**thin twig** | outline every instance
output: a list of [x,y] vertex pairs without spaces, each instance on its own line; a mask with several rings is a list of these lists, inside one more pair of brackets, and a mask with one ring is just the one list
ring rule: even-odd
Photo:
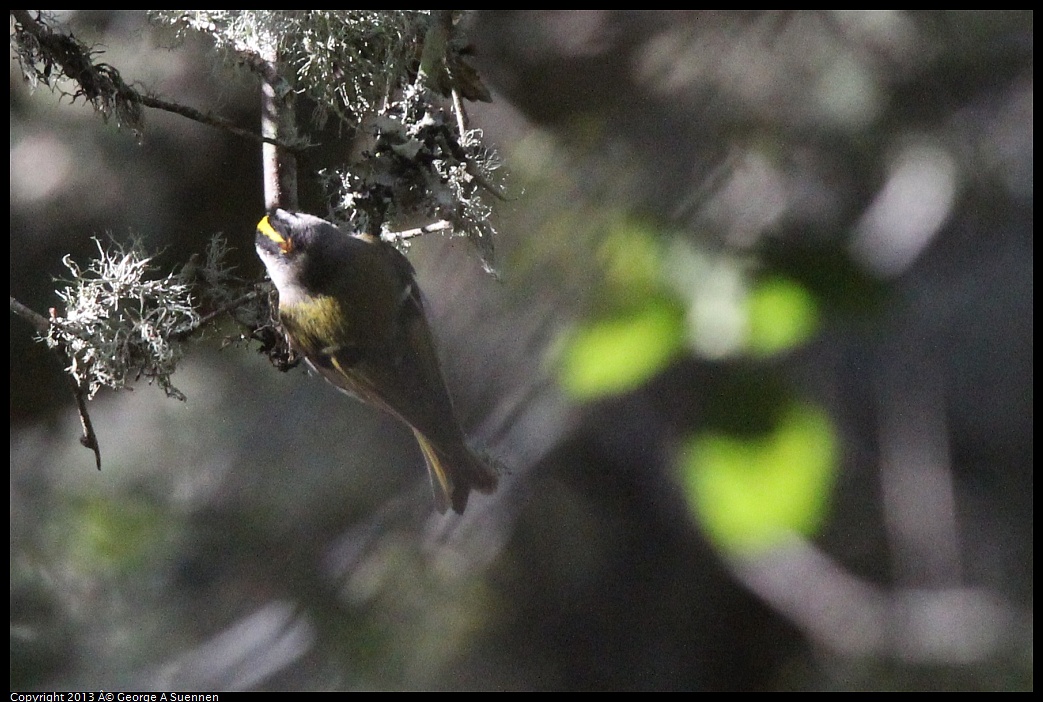
[[450,231],[454,228],[452,223],[446,220],[439,220],[439,221],[422,227],[406,230],[399,232],[389,232],[381,235],[381,240],[389,243],[406,240],[430,233]]
[[[95,456],[97,469],[101,471],[101,457],[99,444],[86,404],[86,400],[81,386],[70,376],[73,394],[76,402],[82,430],[80,443],[94,452]],[[51,325],[51,321],[10,296],[10,309],[18,316],[26,320],[41,334],[46,334]],[[56,349],[55,352],[61,357],[65,356],[64,352]],[[63,366],[67,365],[67,359],[63,358]]]
[[[93,102],[99,99],[110,100],[115,104],[122,100],[133,104],[169,112],[259,143],[271,143],[294,153],[301,153],[309,145],[296,142],[283,141],[239,127],[229,120],[190,107],[149,95],[144,95],[125,83],[117,70],[105,64],[96,64],[91,58],[89,48],[71,36],[55,31],[40,19],[34,19],[27,10],[11,10],[10,14],[22,29],[36,39],[42,47],[50,47],[46,57],[60,67],[63,74],[80,85],[82,95]],[[103,68],[106,81],[98,80]],[[258,70],[256,64],[247,62],[254,70]]]
[[265,136],[237,126],[227,119],[199,111],[194,108],[147,95],[136,93],[126,96],[146,107],[167,111],[207,125],[227,131],[235,135],[261,143],[269,143],[295,153],[301,153],[307,148],[308,144],[293,144],[271,137]]
[[466,131],[466,126],[467,116],[459,93],[454,87],[451,91],[451,98],[454,112],[456,119],[459,137],[462,139]]
[[508,197],[497,187],[482,175],[477,167],[472,161],[468,160],[465,164],[465,168],[467,172],[481,188],[487,191],[499,200],[504,202],[508,201]]
[[79,440],[82,445],[92,450],[95,455],[97,470],[101,471],[101,461],[100,446],[87,408],[86,401],[82,388],[74,379],[70,377],[70,381],[72,385],[77,407],[82,430],[82,434]]
[[188,337],[218,317],[239,307],[245,303],[257,298],[264,292],[260,290],[253,290],[221,306],[209,313],[202,316],[196,324],[178,333],[177,338],[182,340]]

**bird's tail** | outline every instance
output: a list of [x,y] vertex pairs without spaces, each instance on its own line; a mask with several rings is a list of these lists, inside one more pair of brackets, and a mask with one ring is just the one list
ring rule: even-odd
[[497,489],[498,475],[487,463],[473,453],[462,441],[451,452],[442,447],[437,448],[419,431],[414,428],[414,433],[424,456],[429,472],[435,504],[439,512],[444,513],[451,507],[456,512],[462,514],[467,504],[471,489],[487,494]]

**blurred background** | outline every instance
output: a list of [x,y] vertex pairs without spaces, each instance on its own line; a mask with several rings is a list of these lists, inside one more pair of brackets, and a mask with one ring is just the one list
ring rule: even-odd
[[[1032,689],[1032,509],[1033,41],[1032,12],[716,12],[502,11],[468,16],[473,59],[495,102],[469,106],[469,117],[504,158],[509,198],[494,213],[499,281],[486,274],[466,242],[429,235],[411,247],[459,416],[475,443],[505,467],[500,491],[473,498],[464,516],[434,513],[421,457],[409,431],[300,370],[280,374],[229,325],[193,342],[174,382],[189,398],[181,404],[144,383],[91,403],[104,470],[78,442],[79,422],[61,365],[16,316],[11,318],[11,689],[300,690],[355,689]],[[96,249],[90,237],[141,237],[163,267],[178,268],[218,230],[229,238],[242,276],[262,277],[252,238],[264,206],[257,146],[180,117],[149,111],[143,141],[100,121],[83,102],[27,88],[11,58],[11,295],[41,313],[53,306],[64,255],[84,263]],[[64,29],[101,50],[129,83],[253,128],[260,121],[256,81],[219,64],[204,40],[178,43],[135,10],[61,13]],[[333,141],[315,160],[336,160],[340,145]],[[315,194],[304,208],[326,211]]]

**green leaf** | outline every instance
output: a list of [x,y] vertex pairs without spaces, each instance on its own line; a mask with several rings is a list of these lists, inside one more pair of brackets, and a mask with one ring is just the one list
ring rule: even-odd
[[684,311],[679,304],[663,297],[652,297],[634,309],[620,311],[616,316],[590,322],[576,330],[566,344],[560,369],[560,380],[566,391],[576,399],[587,400],[627,391],[638,387],[662,369],[681,353],[684,346],[685,328]]
[[780,421],[770,432],[752,439],[714,432],[699,433],[686,441],[682,450],[681,467],[688,500],[699,521],[712,540],[726,550],[736,552],[767,550],[793,532],[811,535],[820,527],[826,515],[830,492],[837,472],[838,442],[833,425],[823,411],[812,406],[795,404],[782,413]]
[[814,298],[804,287],[792,280],[780,277],[773,277],[759,283],[752,292],[748,301],[749,329],[749,344],[752,351],[760,355],[771,355],[797,346],[807,341],[814,333],[818,325],[818,309]]

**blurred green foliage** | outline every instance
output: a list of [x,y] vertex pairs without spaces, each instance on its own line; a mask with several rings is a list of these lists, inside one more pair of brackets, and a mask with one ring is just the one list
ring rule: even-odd
[[749,326],[749,347],[754,354],[766,356],[793,348],[809,340],[818,328],[818,309],[812,295],[797,282],[776,276],[759,281],[752,291],[747,302]]
[[683,352],[685,344],[685,308],[663,281],[663,243],[650,228],[634,221],[620,220],[598,244],[595,259],[604,275],[599,285],[599,293],[592,297],[594,309],[586,320],[579,322],[566,340],[560,363],[559,378],[566,392],[578,400],[588,400],[629,391],[640,386]]
[[821,409],[805,404],[794,403],[787,407],[771,430],[759,436],[742,436],[716,431],[697,432],[685,441],[679,455],[679,462],[688,501],[702,526],[716,544],[727,551],[744,553],[769,549],[793,531],[811,537],[825,520],[831,491],[839,466],[839,444],[835,429],[827,416]]
[[606,395],[625,392],[639,387],[678,355],[683,350],[684,334],[684,311],[676,302],[665,297],[651,297],[631,309],[622,311],[610,318],[593,320],[582,324],[570,339],[562,360],[561,382],[568,393],[579,400],[593,399]]
[[73,503],[63,540],[69,551],[68,558],[87,573],[134,572],[143,567],[161,548],[165,535],[169,535],[171,526],[167,511],[145,499],[134,499],[134,495],[121,495],[115,498],[98,495],[86,495]]

